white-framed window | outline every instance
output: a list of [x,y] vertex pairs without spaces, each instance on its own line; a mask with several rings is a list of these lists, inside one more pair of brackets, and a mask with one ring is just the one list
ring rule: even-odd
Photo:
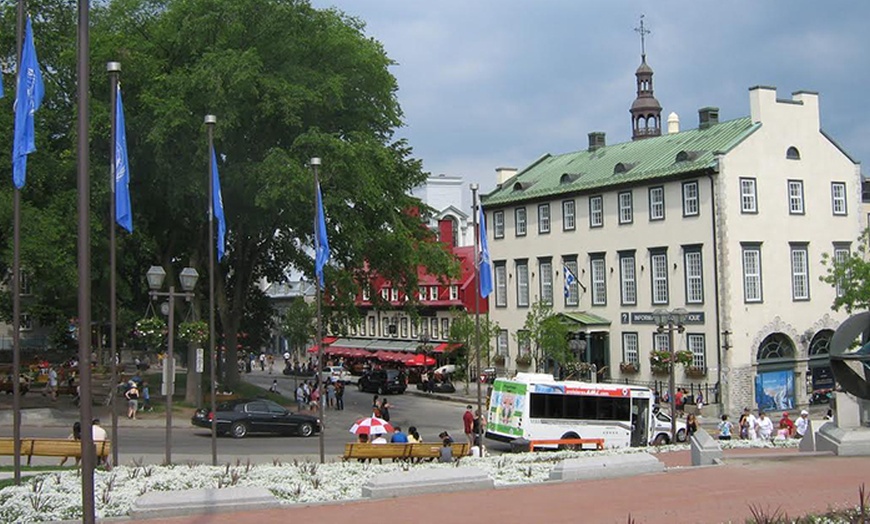
[[458,285],[453,284],[449,286],[449,294],[450,300],[457,300],[459,297],[459,289]]
[[[833,260],[835,265],[840,266],[846,263],[850,255],[850,247],[846,244],[834,244],[834,253]],[[836,295],[838,298],[844,295],[843,279],[838,279],[835,289],[836,289]]]
[[638,333],[634,332],[627,332],[622,334],[623,357],[623,361],[636,364],[639,363],[639,352]]
[[418,299],[421,301],[427,300],[428,294],[427,286],[418,286]]
[[529,274],[528,263],[526,260],[516,261],[517,285],[517,307],[529,307]]
[[497,336],[496,353],[499,355],[504,355],[506,358],[509,357],[509,334],[507,330],[499,330]]
[[693,361],[692,362],[692,366],[702,368],[706,368],[706,353],[705,334],[689,333],[686,336],[687,344],[687,348],[692,354]]
[[376,319],[373,315],[368,318],[369,330],[369,336],[373,337],[377,336],[376,331],[376,325],[377,327]]
[[507,276],[506,265],[502,262],[500,263],[494,264],[495,276],[495,303],[496,307],[507,307]]
[[540,285],[540,294],[542,303],[553,306],[553,284],[552,261],[549,259],[539,261]]
[[589,212],[590,228],[598,228],[603,227],[604,223],[603,212],[604,214],[603,196],[599,195],[597,196],[593,196],[589,198]]
[[429,300],[432,301],[438,300],[439,290],[439,289],[437,285],[435,286],[430,286],[429,289]]
[[526,207],[520,207],[515,209],[515,236],[525,236],[527,232],[527,224]]
[[699,246],[690,248],[684,248],[684,265],[686,293],[686,304],[702,304],[704,300],[703,273],[703,265],[702,252]]
[[538,234],[546,234],[550,232],[550,204],[540,204],[538,207]]
[[574,200],[566,200],[562,202],[563,228],[564,231],[573,231],[576,227],[576,209]]
[[495,239],[499,239],[504,238],[505,230],[504,211],[500,211],[493,212],[493,235]]
[[741,206],[741,212],[745,214],[754,214],[758,212],[757,205],[756,178],[740,178]]
[[404,338],[408,338],[409,334],[409,320],[407,317],[403,317],[400,319],[400,323],[401,337]]
[[832,209],[833,215],[842,216],[848,215],[847,214],[846,185],[841,182],[832,182],[831,186],[832,198]]
[[805,210],[804,203],[803,182],[799,180],[789,180],[788,183],[789,211],[790,214],[804,214]]
[[649,188],[649,213],[651,221],[664,220],[665,216],[665,204],[664,187],[660,186]]
[[442,338],[447,341],[450,337],[450,318],[441,318],[441,328]]
[[658,305],[663,304],[667,304],[669,300],[668,286],[667,253],[663,251],[653,251],[651,254],[651,274],[652,296],[652,303]]
[[670,351],[670,341],[668,333],[661,333],[653,332],[653,350],[658,351]]
[[362,291],[362,300],[366,302],[370,301],[371,299],[371,295],[370,288],[368,284],[367,284],[363,286]]
[[386,301],[389,300],[389,288],[385,287],[380,289],[380,298]]
[[682,183],[683,209],[683,216],[686,217],[699,215],[699,186],[697,181],[690,181]]
[[631,191],[625,191],[618,194],[618,202],[619,224],[631,224],[633,221],[633,200]]
[[430,317],[430,334],[433,339],[441,339],[442,337],[439,332],[439,328],[438,319],[434,317]]
[[355,324],[351,324],[350,334],[353,336],[357,336],[359,333],[359,325],[354,323]]
[[620,279],[621,301],[622,305],[636,305],[637,301],[636,274],[636,270],[635,255],[633,251],[632,252],[620,253]]
[[791,244],[791,251],[792,290],[793,300],[798,301],[809,300],[810,296],[809,289],[808,247],[806,244],[805,244]]
[[575,306],[579,305],[579,284],[576,279],[579,278],[578,273],[578,264],[576,258],[569,259],[564,259],[563,263],[571,272],[576,280],[567,286],[567,295],[565,298],[565,302],[566,306]]
[[363,337],[367,335],[366,330],[366,318],[361,318],[359,324],[359,332],[360,336],[364,336]]
[[395,288],[390,288],[390,300],[394,302],[399,300],[399,289]]
[[21,313],[19,318],[21,323],[19,325],[20,331],[33,331],[33,321],[32,317],[30,313]]
[[419,338],[419,329],[418,320],[415,320],[410,322],[410,338],[415,339],[415,340]]
[[382,337],[386,337],[390,335],[390,319],[386,317],[384,317],[380,320],[382,320],[381,325],[381,335]]
[[531,340],[527,330],[518,330],[517,333],[518,355],[525,355],[531,353]]
[[757,244],[753,245],[742,245],[743,272],[744,288],[744,301],[748,303],[762,302],[762,296],[761,251],[761,246]]
[[603,254],[592,256],[591,263],[591,277],[592,299],[592,305],[599,306],[606,305],[606,276],[605,259]]

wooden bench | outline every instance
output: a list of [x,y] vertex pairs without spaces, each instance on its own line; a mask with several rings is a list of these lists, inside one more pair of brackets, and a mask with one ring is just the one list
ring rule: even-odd
[[[435,459],[440,458],[442,444],[436,443],[415,443],[410,445],[410,451],[408,457],[413,460]],[[470,454],[470,447],[468,443],[451,443],[452,451],[452,456],[457,460]]]
[[346,443],[343,460],[355,459],[366,460],[376,459],[380,460],[385,459],[403,459],[407,458],[410,450],[410,444],[398,443],[374,444],[370,443]]
[[[27,465],[31,465],[32,456],[81,458],[82,452],[81,441],[65,439],[41,438],[21,438],[20,454],[27,457]],[[96,448],[96,456],[104,460],[111,454],[111,441],[99,441],[94,443]],[[0,438],[0,455],[9,456],[14,455],[14,438]]]
[[600,438],[585,439],[579,438],[581,439],[568,438],[570,439],[545,439],[531,440],[529,443],[529,451],[534,451],[535,447],[556,446],[578,446],[580,450],[587,449],[583,446],[595,445],[594,450],[604,450],[604,439]]

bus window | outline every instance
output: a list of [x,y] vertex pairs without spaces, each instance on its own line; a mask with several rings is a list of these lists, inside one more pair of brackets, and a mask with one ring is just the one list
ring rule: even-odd
[[565,412],[565,418],[570,419],[582,419],[581,402],[582,397],[570,395],[566,395],[564,398]]

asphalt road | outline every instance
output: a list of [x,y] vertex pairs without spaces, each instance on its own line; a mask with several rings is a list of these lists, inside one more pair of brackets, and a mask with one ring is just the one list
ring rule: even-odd
[[[462,417],[465,407],[463,403],[405,393],[387,396],[392,404],[391,421],[405,429],[412,425],[416,426],[424,440],[435,441],[441,431],[446,430],[457,439],[463,438]],[[274,460],[290,461],[295,458],[319,458],[319,436],[304,438],[292,436],[252,435],[241,440],[223,436],[217,439],[218,463],[250,460],[256,463],[270,463]],[[126,465],[135,462],[147,464],[161,464],[165,457],[165,418],[145,412],[138,421],[130,421],[120,416],[118,437],[119,462]],[[371,415],[372,394],[359,392],[354,384],[348,384],[345,396],[345,411],[327,409],[325,413],[324,451],[327,461],[343,454],[344,445],[356,439],[348,430],[357,419]],[[189,462],[211,462],[211,431],[191,425],[188,418],[175,415],[173,423],[171,445],[172,462],[182,464]],[[66,437],[79,411],[68,402],[58,401],[55,410],[60,415],[45,420],[22,423],[22,437]],[[244,376],[245,380],[267,388],[277,378],[279,392],[291,397],[295,386],[294,378],[255,372]],[[57,458],[33,458],[33,464],[57,464]],[[0,436],[12,437],[11,424],[1,424]],[[110,417],[103,415],[103,427],[110,431]],[[12,464],[12,457],[0,457],[0,464]]]

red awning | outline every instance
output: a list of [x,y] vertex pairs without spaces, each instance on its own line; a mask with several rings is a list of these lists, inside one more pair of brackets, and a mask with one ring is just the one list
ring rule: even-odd
[[436,360],[432,357],[427,356],[423,354],[411,354],[405,355],[402,361],[407,366],[432,366],[436,364]]
[[[326,336],[322,338],[322,342],[324,346],[324,352],[329,354],[330,350],[327,346],[335,342],[339,338],[330,336]],[[306,350],[310,353],[318,353],[318,345],[314,345],[310,347]]]
[[438,353],[449,352],[461,347],[462,344],[450,343],[444,342],[434,347],[432,351]]

